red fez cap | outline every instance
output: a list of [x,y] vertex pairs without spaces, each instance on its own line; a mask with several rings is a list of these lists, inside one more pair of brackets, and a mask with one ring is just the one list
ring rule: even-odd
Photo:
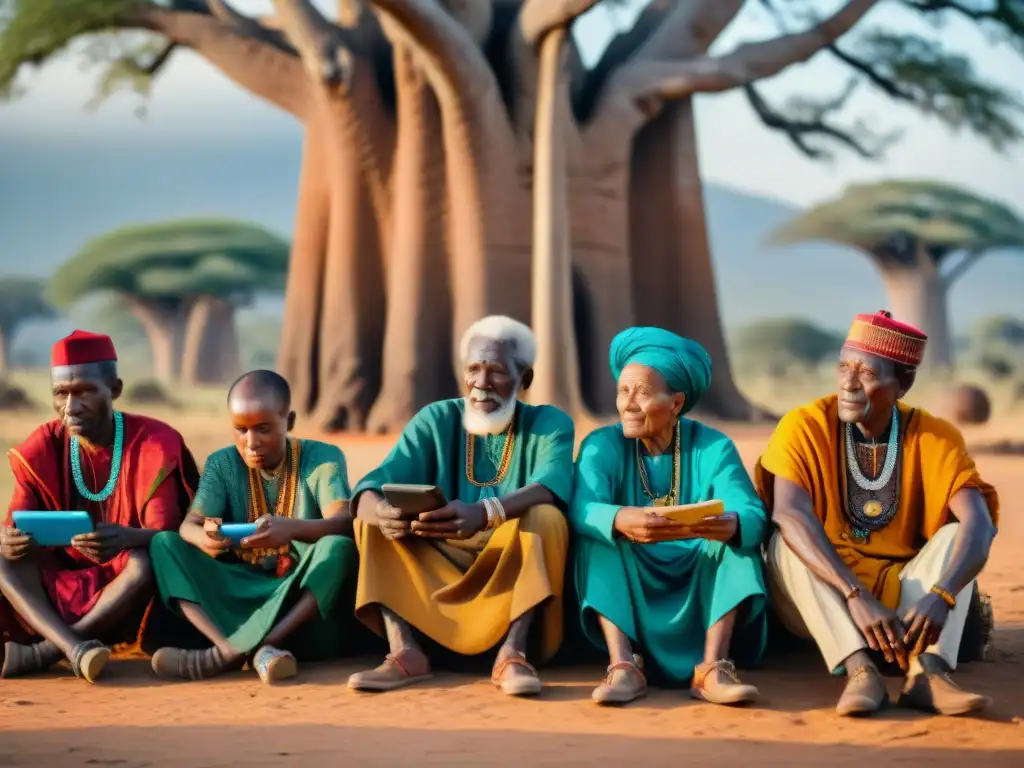
[[53,346],[51,356],[51,367],[69,366],[117,360],[116,352],[111,338],[107,335],[90,333],[86,331],[75,330],[68,336],[57,341]]
[[916,367],[921,364],[927,339],[927,335],[919,329],[893,319],[890,312],[883,310],[875,314],[860,314],[855,317],[846,340],[846,346],[905,365]]

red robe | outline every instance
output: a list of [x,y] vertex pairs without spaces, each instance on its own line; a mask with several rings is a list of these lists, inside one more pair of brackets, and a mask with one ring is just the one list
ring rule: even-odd
[[[71,473],[68,435],[60,421],[54,420],[38,428],[20,445],[7,452],[16,483],[4,524],[13,526],[12,513],[19,510],[88,510],[95,523],[106,522],[128,527],[175,531],[180,525],[199,481],[197,466],[181,435],[168,425],[147,417],[124,413],[124,440],[121,469],[115,490],[105,502],[89,502],[78,496]],[[39,563],[43,584],[54,606],[68,626],[74,624],[94,607],[102,590],[122,572],[129,554],[125,551],[106,563],[96,564],[72,548],[42,550]],[[105,486],[111,470],[112,449],[82,445],[81,456],[82,473],[88,489],[95,493]],[[5,638],[24,642],[34,635],[0,596],[0,630]],[[136,639],[138,626],[126,629],[125,639]]]

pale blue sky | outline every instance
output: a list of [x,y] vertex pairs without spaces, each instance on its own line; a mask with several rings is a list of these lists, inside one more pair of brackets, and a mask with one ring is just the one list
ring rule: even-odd
[[[698,99],[700,157],[707,180],[805,205],[837,193],[848,182],[889,177],[927,177],[956,182],[1024,209],[1024,149],[1018,147],[1002,157],[968,135],[957,136],[941,126],[864,89],[851,104],[850,113],[884,128],[905,127],[906,138],[890,150],[884,163],[871,163],[840,152],[834,165],[811,162],[795,151],[782,135],[762,128],[738,92]],[[151,143],[155,150],[165,142],[186,143],[241,141],[258,143],[261,135],[299,134],[293,119],[241,91],[193,54],[176,54],[156,85],[148,118],[142,122],[132,115],[138,97],[120,94],[94,113],[82,109],[95,83],[95,73],[81,72],[78,59],[67,55],[22,79],[30,94],[16,103],[0,106],[0,142],[6,137],[22,140],[92,143],[112,140]],[[943,34],[948,45],[973,56],[980,70],[1007,83],[1024,84],[1023,60],[1008,50],[996,48],[965,23],[954,23]],[[768,85],[766,92],[778,96],[801,89],[829,93],[843,82],[841,69],[820,57],[807,65],[794,68]],[[599,55],[618,24],[631,23],[635,10],[611,14],[601,5],[577,24],[576,35],[588,59]],[[717,44],[715,50],[726,50],[741,42],[770,36],[774,31],[759,3],[749,0],[744,11]],[[905,25],[917,23],[892,3],[884,3],[861,24]],[[268,0],[235,0],[236,7],[249,13],[269,10]],[[823,12],[838,6],[838,0],[817,3]],[[334,2],[318,0],[318,4],[330,8]]]

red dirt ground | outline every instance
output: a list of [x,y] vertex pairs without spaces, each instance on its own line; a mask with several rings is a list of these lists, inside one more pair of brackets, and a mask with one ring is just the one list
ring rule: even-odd
[[[996,663],[973,663],[957,673],[962,685],[995,697],[995,709],[978,719],[944,719],[894,709],[870,720],[842,720],[831,710],[843,684],[826,676],[819,656],[786,659],[744,676],[761,688],[766,700],[756,709],[730,710],[694,702],[678,691],[654,691],[648,699],[621,710],[598,709],[588,697],[604,670],[585,667],[543,671],[547,687],[541,700],[523,701],[501,697],[484,678],[466,674],[440,674],[433,684],[379,696],[352,694],[343,687],[349,673],[379,659],[304,667],[295,684],[268,690],[248,672],[205,683],[173,684],[156,681],[144,661],[115,662],[100,685],[88,686],[61,670],[37,679],[0,681],[0,766],[140,766],[439,765],[583,765],[625,760],[644,765],[725,764],[846,766],[935,763],[952,765],[975,760],[986,766],[1024,766],[1024,619],[1024,504],[1024,459],[980,457],[982,473],[999,488],[1004,504],[1002,528],[981,585],[993,598],[998,625]],[[353,479],[379,460],[389,441],[343,441]],[[753,461],[767,434],[739,438],[745,460]],[[896,694],[899,680],[890,680],[891,693]]]

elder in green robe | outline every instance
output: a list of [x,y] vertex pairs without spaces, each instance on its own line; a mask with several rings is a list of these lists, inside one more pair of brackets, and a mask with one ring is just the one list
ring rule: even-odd
[[[499,647],[491,679],[506,695],[535,695],[542,689],[538,673],[527,661],[527,636],[534,635],[540,660],[549,659],[561,644],[563,583],[569,530],[564,514],[572,489],[574,430],[571,418],[557,408],[519,403],[516,396],[531,383],[535,347],[531,329],[509,318],[499,316],[482,319],[467,331],[461,347],[466,398],[429,404],[412,419],[386,461],[357,484],[353,503],[358,511],[354,532],[360,554],[356,615],[390,642],[391,652],[380,667],[351,676],[350,688],[385,692],[427,679],[432,668],[412,629],[457,654],[477,655]],[[380,490],[385,483],[436,484],[450,504],[407,521],[384,500]]]
[[[213,453],[207,460],[190,512],[178,533],[161,533],[151,542],[150,555],[160,595],[169,607],[176,610],[211,641],[213,647],[203,650],[161,648],[153,657],[153,670],[162,677],[196,680],[250,663],[265,683],[296,675],[297,657],[311,660],[329,658],[339,652],[350,607],[341,605],[342,588],[355,572],[357,553],[351,534],[350,496],[343,453],[335,445],[287,437],[294,421],[287,382],[272,371],[257,371],[244,375],[230,390],[228,402],[237,445]],[[220,532],[221,524],[257,522],[257,532],[236,548]]]
[[[611,369],[618,382],[617,402],[621,423],[597,430],[584,440],[577,461],[570,521],[576,533],[576,580],[585,635],[595,644],[610,651],[608,678],[592,695],[599,704],[624,703],[645,695],[646,681],[634,643],[669,680],[690,680],[692,696],[715,703],[738,704],[756,700],[757,689],[739,682],[730,649],[745,650],[745,661],[758,661],[766,640],[766,602],[760,548],[767,531],[767,516],[732,441],[721,432],[684,417],[709,387],[712,361],[701,345],[659,328],[631,328],[617,335],[610,348]],[[711,500],[722,500],[727,514],[688,527],[656,514],[654,509]]]

